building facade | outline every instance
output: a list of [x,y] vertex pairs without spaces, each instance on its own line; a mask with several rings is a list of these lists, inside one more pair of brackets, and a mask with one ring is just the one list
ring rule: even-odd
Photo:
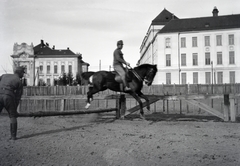
[[72,73],[73,77],[84,72],[88,71],[89,64],[84,62],[82,59],[82,55],[73,53],[69,48],[65,49],[55,49],[54,45],[51,49],[48,43],[44,43],[43,39],[35,48],[32,43],[30,46],[25,43],[19,44],[15,43],[14,45],[12,59],[13,57],[14,66],[26,66],[26,81],[27,85],[32,86],[38,85],[40,81],[50,85],[54,85],[54,80],[58,79],[63,73]]
[[153,20],[144,39],[140,48],[140,57],[139,64],[148,63],[153,64],[157,64],[158,72],[153,83],[158,84],[207,84],[240,83],[240,14],[234,15],[218,16],[218,9],[215,7],[212,12],[214,16],[208,17],[181,19],[178,18],[165,9]]

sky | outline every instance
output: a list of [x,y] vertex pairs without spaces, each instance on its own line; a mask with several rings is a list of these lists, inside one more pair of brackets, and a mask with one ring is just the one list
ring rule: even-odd
[[48,43],[51,48],[54,44],[56,49],[67,49],[68,46],[74,53],[81,53],[84,61],[90,64],[89,70],[93,71],[102,70],[109,70],[113,60],[113,52],[116,48],[116,42],[123,39],[124,45],[122,50],[125,60],[130,63],[133,68],[136,64],[140,57],[140,47],[143,39],[153,19],[165,8],[179,18],[186,18],[205,17],[212,16],[212,11],[215,5],[219,11],[219,16],[223,15],[240,14],[240,0],[120,0],[30,0],[0,0],[0,74],[8,73],[12,73],[12,61],[13,47],[14,43],[24,43],[36,45],[40,44],[40,39]]

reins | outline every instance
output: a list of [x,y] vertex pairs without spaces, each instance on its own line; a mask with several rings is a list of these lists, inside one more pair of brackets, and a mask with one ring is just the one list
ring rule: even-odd
[[141,81],[143,82],[144,81],[134,69],[130,66],[129,65],[130,69],[132,69],[133,74]]

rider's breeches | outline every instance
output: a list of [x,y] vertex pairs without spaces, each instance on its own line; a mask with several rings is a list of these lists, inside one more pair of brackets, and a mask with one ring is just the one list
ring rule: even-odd
[[114,68],[114,69],[120,76],[122,80],[125,87],[129,87],[128,83],[126,79],[126,73],[123,67],[119,65],[115,65]]

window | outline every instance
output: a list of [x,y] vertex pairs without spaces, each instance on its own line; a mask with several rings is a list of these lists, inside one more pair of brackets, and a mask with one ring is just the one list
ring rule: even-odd
[[166,73],[166,84],[171,84],[171,73]]
[[223,82],[223,72],[217,72],[217,82],[218,84],[222,84]]
[[222,46],[222,36],[221,35],[217,35],[216,38],[216,45],[218,46]]
[[197,66],[198,64],[198,54],[197,53],[193,53],[192,55],[193,59],[193,66]]
[[69,73],[72,73],[72,65],[70,65],[68,67],[69,69]]
[[165,42],[166,45],[166,48],[170,48],[170,38],[166,38],[165,40],[166,44]]
[[65,65],[61,65],[61,73],[65,73]]
[[40,65],[39,68],[39,73],[42,74],[43,74],[43,65]]
[[206,53],[205,54],[205,65],[210,65],[210,61],[211,61],[210,57],[210,53],[208,52]]
[[230,35],[229,36],[229,45],[234,45],[234,35],[232,34]]
[[51,85],[50,82],[50,78],[47,78],[47,85],[51,86],[49,85]]
[[181,73],[182,80],[181,78],[182,82],[182,84],[186,84],[187,80],[186,76],[187,78],[186,73]]
[[192,37],[192,47],[197,47],[197,37]]
[[193,72],[193,84],[198,84],[198,72]]
[[171,66],[171,56],[172,55],[168,54],[166,56],[166,66]]
[[211,72],[205,72],[205,80],[206,84],[211,84]]
[[82,65],[82,72],[87,72],[87,65]]
[[47,74],[50,74],[50,65],[47,65]]
[[184,48],[186,47],[186,39],[187,38],[183,37],[181,39],[181,47]]
[[235,71],[230,71],[230,83],[235,83]]
[[229,64],[235,64],[235,56],[234,58],[235,54],[234,56],[234,51],[230,51],[229,54]]
[[181,54],[181,66],[186,66],[186,54]]
[[205,36],[205,46],[210,46],[210,36]]
[[57,69],[57,65],[55,63],[54,68],[54,74],[57,74],[58,73]]
[[222,64],[222,52],[217,52],[217,63],[218,65]]

